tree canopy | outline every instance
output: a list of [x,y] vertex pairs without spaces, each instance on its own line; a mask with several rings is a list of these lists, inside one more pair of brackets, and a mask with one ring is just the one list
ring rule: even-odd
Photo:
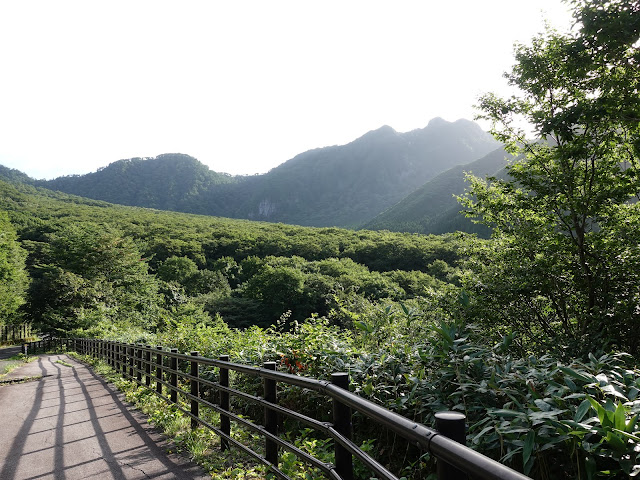
[[[640,203],[640,128],[639,61],[640,3],[627,1],[572,0],[576,26],[570,34],[549,30],[534,38],[531,44],[515,46],[516,65],[506,77],[511,85],[519,88],[521,95],[505,99],[489,94],[480,99],[481,117],[493,121],[493,132],[519,159],[508,166],[509,178],[483,180],[472,177],[470,193],[464,201],[471,215],[495,227],[494,242],[482,252],[485,258],[473,285],[479,302],[497,302],[506,323],[533,337],[541,336],[556,340],[557,333],[574,340],[587,340],[586,345],[615,345],[636,351],[640,344]],[[523,118],[534,129],[535,139],[528,139],[521,122]]]
[[16,230],[10,222],[6,212],[0,210],[0,324],[12,323],[17,319],[16,315],[19,307],[25,302],[25,292],[28,282],[28,278],[25,269],[25,264],[26,252],[22,249],[17,241]]

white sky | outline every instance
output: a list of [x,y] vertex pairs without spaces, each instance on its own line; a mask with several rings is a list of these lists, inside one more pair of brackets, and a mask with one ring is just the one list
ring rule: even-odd
[[543,28],[543,19],[564,30],[571,24],[566,6],[559,0],[317,0],[173,0],[77,0],[1,0],[0,5],[0,163],[38,178],[87,173],[120,159],[179,152],[192,155],[216,171],[237,174],[263,173],[302,152],[317,147],[347,143],[369,131],[386,124],[401,132],[424,127],[433,117],[473,119],[477,97],[486,91],[502,92],[507,85],[501,74],[513,64],[512,47],[514,41],[526,42]]

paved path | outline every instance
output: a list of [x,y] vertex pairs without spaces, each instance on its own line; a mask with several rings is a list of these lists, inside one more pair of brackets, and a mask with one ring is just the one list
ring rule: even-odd
[[[0,385],[0,480],[74,480],[98,478],[102,480],[117,479],[201,480],[211,478],[198,467],[180,456],[166,454],[169,443],[148,424],[144,415],[128,407],[122,396],[84,365],[64,355],[44,355],[10,373],[11,377],[27,377],[42,376],[41,380]],[[57,363],[59,359],[74,366],[70,367]]]
[[0,348],[0,360],[6,360],[21,353],[22,349],[23,348],[19,345],[17,346],[13,346]]
[[16,365],[20,365],[22,362],[18,360],[9,360],[10,358],[15,356],[21,353],[21,346],[13,346],[11,347],[6,347],[0,348],[0,381],[1,381],[7,378],[2,374],[6,369],[10,367],[15,368]]

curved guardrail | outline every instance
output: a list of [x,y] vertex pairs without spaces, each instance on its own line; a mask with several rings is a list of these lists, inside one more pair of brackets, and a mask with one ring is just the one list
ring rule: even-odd
[[[106,361],[125,377],[151,389],[159,396],[191,418],[192,429],[201,425],[220,435],[222,448],[226,449],[233,445],[267,466],[276,477],[289,480],[288,476],[278,468],[279,450],[283,449],[291,452],[303,461],[322,472],[327,478],[349,480],[353,479],[353,458],[355,457],[379,479],[398,480],[388,469],[357,446],[351,439],[351,411],[356,411],[373,422],[392,431],[412,444],[436,457],[438,465],[438,479],[445,480],[469,478],[489,480],[526,480],[528,477],[505,466],[428,427],[412,421],[348,391],[348,374],[341,372],[333,374],[330,382],[276,371],[276,362],[266,362],[261,368],[229,362],[228,356],[213,359],[200,356],[197,352],[181,353],[177,350],[138,344],[129,344],[96,339],[49,339],[28,344],[29,351],[64,345],[71,349]],[[301,450],[278,435],[278,415],[293,419],[333,439],[335,454],[335,464],[326,463]],[[332,400],[333,422],[324,422],[277,404],[277,383],[300,387],[320,393]],[[265,454],[261,455],[231,436],[231,421],[265,437]],[[262,379],[265,394],[261,397],[231,387],[229,381],[230,370]],[[231,395],[264,409],[264,421],[262,425],[233,412],[230,407]],[[213,425],[199,415],[199,406],[206,407],[220,414],[220,425]],[[218,368],[217,382],[201,376],[202,370],[211,367]],[[214,403],[201,394],[204,388],[219,392],[219,403]],[[190,404],[189,410],[178,403],[179,394]],[[188,373],[178,368],[179,362],[189,366]],[[464,421],[464,416],[458,414],[454,422]],[[445,415],[440,418],[446,423],[447,419]],[[182,386],[189,386],[189,391],[184,390]]]

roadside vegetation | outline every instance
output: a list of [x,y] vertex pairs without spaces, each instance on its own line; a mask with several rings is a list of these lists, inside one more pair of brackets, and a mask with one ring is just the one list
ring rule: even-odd
[[14,370],[25,364],[33,361],[37,359],[37,356],[25,355],[21,353],[4,360],[0,360],[0,382],[5,379],[7,375]]

